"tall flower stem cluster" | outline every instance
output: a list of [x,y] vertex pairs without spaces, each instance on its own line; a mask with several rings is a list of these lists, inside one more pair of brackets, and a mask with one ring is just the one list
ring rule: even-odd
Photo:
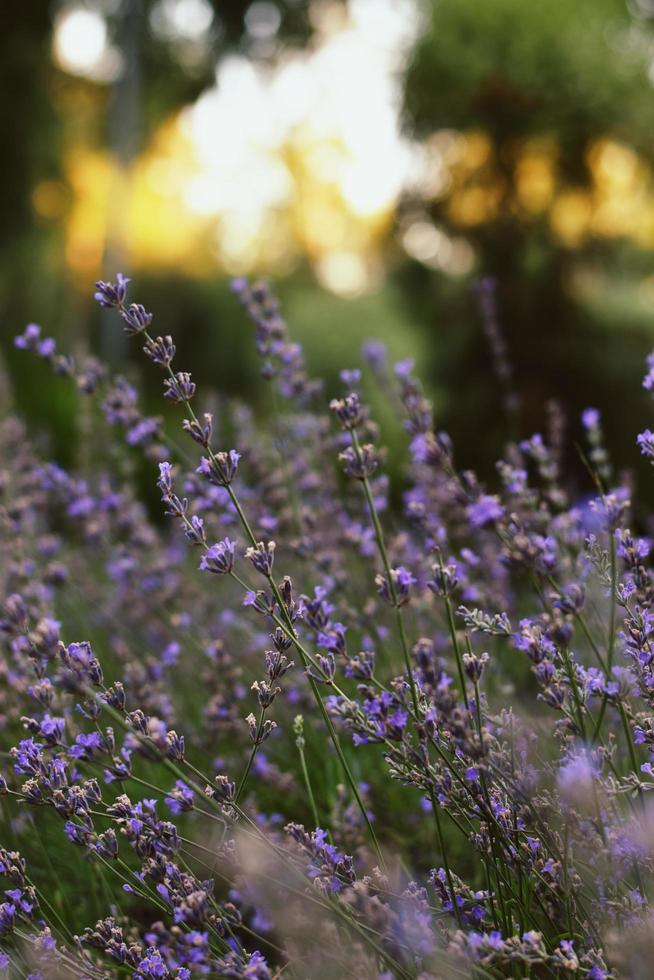
[[[268,546],[268,560],[264,560],[265,546],[256,537],[233,487],[241,454],[234,450],[216,454],[211,446],[212,424],[209,417],[205,416],[204,424],[200,423],[191,405],[191,399],[195,393],[195,385],[187,372],[174,372],[171,366],[175,349],[171,339],[153,338],[147,330],[153,318],[140,304],[125,305],[127,280],[121,276],[116,286],[110,283],[98,282],[96,298],[102,306],[115,308],[121,317],[129,334],[143,336],[145,353],[166,372],[164,397],[183,406],[187,415],[184,421],[184,429],[208,453],[208,459],[203,456],[198,471],[211,482],[224,488],[237,515],[249,545],[246,556],[251,558],[255,569],[265,577],[274,601],[268,608],[278,628],[285,632],[299,654],[305,669],[309,667],[309,655],[297,638],[293,621],[293,598],[283,598],[280,589],[272,574],[273,560],[270,542]],[[309,684],[348,782],[363,815],[380,862],[384,860],[354,778],[342,749],[332,721],[325,707],[314,676],[308,673]],[[177,512],[173,501],[173,514],[184,519],[190,539],[201,545],[206,543],[187,520],[182,508]],[[254,737],[254,751],[264,735],[263,712]],[[252,760],[252,756],[241,785],[244,785]],[[163,497],[168,504],[173,498]],[[275,605],[279,615],[273,614]]]
[[[268,285],[237,279],[233,290],[253,326],[254,343],[274,411],[259,418],[245,405],[223,399],[215,416],[196,405],[203,396],[189,372],[177,369],[175,340],[156,335],[154,315],[128,298],[128,278],[96,284],[96,296],[162,372],[164,401],[181,407],[183,432],[200,449],[179,446],[165,418],[142,415],[136,387],[92,359],[79,364],[31,323],[15,344],[48,365],[90,402],[79,431],[84,475],[39,457],[22,422],[10,415],[0,423],[0,548],[0,658],[3,766],[0,778],[0,972],[21,977],[247,978],[351,976],[372,980],[646,977],[651,954],[654,835],[650,798],[654,785],[654,599],[649,540],[637,534],[631,483],[615,484],[598,411],[587,408],[580,420],[590,484],[586,496],[572,500],[561,461],[560,428],[507,444],[492,487],[462,470],[408,359],[391,366],[382,344],[366,343],[360,368],[347,368],[331,400],[313,377]],[[370,406],[390,392],[407,439],[407,459],[392,496],[381,434]],[[514,387],[494,297],[485,283],[479,296],[496,371],[510,397]],[[170,523],[148,513],[133,475],[151,471]],[[642,453],[654,461],[654,436],[646,429],[637,439]],[[654,358],[644,388],[654,389]]]

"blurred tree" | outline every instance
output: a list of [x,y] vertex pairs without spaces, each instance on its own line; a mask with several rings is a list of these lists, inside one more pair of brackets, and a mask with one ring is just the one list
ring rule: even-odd
[[[109,38],[122,64],[112,84],[107,88],[106,111],[97,114],[99,140],[121,165],[125,177],[129,166],[160,123],[182,105],[192,104],[214,81],[217,63],[228,53],[238,50],[255,57],[271,56],[285,43],[306,41],[311,29],[308,5],[284,0],[148,0],[120,0],[107,16]],[[117,268],[123,265],[124,228],[117,208],[108,226],[103,267]],[[111,314],[104,314],[101,333],[101,347],[104,358],[116,363],[125,356],[125,338],[110,328]],[[121,197],[124,182],[119,175],[115,192],[116,199]]]
[[46,4],[10,5],[3,13],[3,27],[0,44],[0,124],[5,135],[2,157],[2,179],[0,183],[0,207],[3,217],[0,233],[0,245],[12,240],[30,222],[29,191],[32,181],[43,166],[43,158],[51,165],[53,160],[50,144],[52,133],[52,116],[43,97],[45,70],[48,60],[51,23]]
[[[654,137],[650,119],[652,86],[647,72],[653,51],[651,36],[631,16],[623,0],[579,0],[572,5],[563,0],[547,0],[539,4],[524,4],[517,0],[496,0],[482,5],[471,0],[434,0],[429,8],[427,29],[418,44],[407,76],[406,107],[415,131],[425,134],[436,128],[483,128],[497,147],[505,150],[512,140],[543,134],[556,135],[561,149],[561,170],[573,180],[587,180],[585,154],[590,140],[611,133],[648,153],[654,152]],[[511,155],[500,154],[508,164]]]
[[[192,0],[131,0],[79,4],[80,9],[95,10],[107,19],[109,41],[116,45],[122,64],[112,84],[53,71],[51,55],[52,31],[59,14],[76,9],[77,4],[67,2],[11,4],[3,11],[3,29],[0,44],[0,121],[6,136],[0,167],[0,198],[3,220],[0,230],[0,247],[15,253],[18,239],[39,230],[29,198],[36,182],[55,175],[58,167],[62,118],[56,114],[75,116],[80,103],[58,102],[71,85],[85,88],[99,143],[108,142],[122,160],[133,155],[155,128],[173,110],[192,101],[214,81],[216,63],[235,49],[259,56],[271,55],[278,45],[305,42],[311,33],[310,5],[294,0]],[[203,6],[213,12],[203,39],[175,32],[175,23],[182,25]],[[7,298],[5,266],[0,271],[0,287]],[[76,125],[75,119],[67,119],[68,125]]]
[[[47,3],[9,4],[3,11],[3,27],[0,37],[0,126],[5,137],[0,162],[0,207],[2,215],[0,226],[0,335],[8,348],[13,337],[24,325],[29,296],[32,301],[31,319],[43,314],[52,295],[52,277],[48,283],[45,258],[52,236],[34,221],[31,192],[37,182],[57,174],[58,161],[55,113],[46,95],[50,63],[51,11]],[[47,381],[44,389],[35,386],[36,408],[47,411]],[[50,409],[51,417],[56,419],[57,411]]]
[[[305,44],[312,32],[309,4],[295,0],[118,0],[105,15],[106,3],[87,4],[89,8],[96,7],[107,19],[110,40],[122,55],[122,67],[110,91],[110,101],[117,107],[112,127],[120,125],[135,130],[141,144],[145,143],[157,125],[179,107],[191,103],[214,82],[216,65],[225,56],[236,51],[258,58],[273,56],[283,44]],[[137,91],[140,108],[137,126],[128,118],[134,109],[125,106],[124,97],[131,91]],[[67,2],[59,5],[64,9],[71,5]]]
[[[635,19],[621,0],[547,0],[536,5],[517,0],[432,0],[426,5],[424,28],[407,71],[404,109],[407,126],[414,135],[427,139],[440,130],[468,133],[459,163],[451,168],[448,180],[426,203],[430,218],[451,234],[463,232],[476,251],[478,273],[496,277],[500,314],[522,399],[521,434],[544,427],[546,402],[553,396],[574,412],[592,400],[613,410],[617,399],[632,419],[642,407],[638,385],[641,359],[650,342],[641,317],[627,338],[580,300],[574,276],[585,266],[604,272],[624,243],[620,226],[608,227],[605,214],[598,215],[598,167],[642,167],[651,189],[650,161],[654,160],[651,69],[654,41],[645,21]],[[490,463],[507,431],[490,433],[482,448],[468,436],[499,407],[499,396],[489,378],[489,355],[471,296],[466,314],[456,299],[458,322],[447,327],[454,342],[442,367],[452,399],[444,423],[471,449]],[[433,317],[433,303],[439,288],[432,275],[415,267],[402,273],[412,303],[424,303],[423,316]],[[613,411],[611,440],[620,461],[634,459],[631,439],[625,440],[623,424]],[[477,328],[455,338],[464,317],[476,316]],[[601,158],[602,146],[613,148],[614,159]],[[651,239],[651,213],[642,242]]]

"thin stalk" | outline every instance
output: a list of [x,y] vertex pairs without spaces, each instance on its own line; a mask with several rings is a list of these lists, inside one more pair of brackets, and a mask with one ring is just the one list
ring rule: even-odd
[[294,727],[297,735],[296,742],[300,758],[301,769],[306,790],[314,822],[316,829],[320,826],[318,812],[314,796],[304,751],[305,741],[303,734],[302,725],[303,720],[301,714],[296,718]]
[[[492,824],[489,824],[489,836],[496,878],[498,897],[503,920],[505,935],[508,935],[511,927],[511,920],[508,915],[503,892],[500,883],[499,865],[501,858],[497,853],[497,845]],[[474,686],[475,694],[475,713],[482,754],[484,754],[484,744],[481,708],[478,683],[476,681]],[[491,803],[486,780],[485,773],[481,771],[480,780],[484,797],[489,814],[492,813]]]
[[[455,655],[461,692],[466,708],[469,709],[469,704],[466,687],[462,657],[456,633],[456,628],[451,601],[448,595],[444,595],[444,600],[450,636]],[[442,559],[439,554],[439,561],[442,570]]]
[[[385,542],[383,531],[368,478],[366,475],[361,481],[369,512],[378,549],[386,576],[390,593],[395,609],[395,617],[402,651],[410,687],[416,717],[419,717],[419,705],[416,685],[400,608],[394,582],[391,573],[391,567]],[[353,450],[360,465],[362,461],[361,450],[356,430],[351,430],[350,434]]]
[[599,737],[608,702],[608,698],[605,693],[602,698],[602,701],[591,739],[591,743],[595,743]]
[[453,911],[460,929],[462,926],[461,912],[458,906],[456,892],[448,859],[445,844],[439,812],[439,805],[433,790],[430,786],[429,794],[432,807],[434,814],[442,860],[451,896]]
[[614,534],[610,533],[610,546],[609,550],[610,558],[611,592],[610,602],[609,625],[607,648],[607,665],[608,671],[610,674],[613,662],[615,643],[616,603],[617,571],[617,565],[616,546]]
[[570,903],[569,884],[569,823],[567,815],[565,818],[564,831],[563,852],[564,860],[563,865],[564,883],[566,894],[566,899],[565,903],[568,925],[569,939],[574,941],[574,933],[572,919],[572,915]]
[[255,735],[254,742],[248,760],[246,767],[238,787],[235,797],[234,802],[238,803],[241,797],[250,772],[260,743],[260,739],[263,728],[266,708],[262,707]]
[[562,657],[571,687],[578,717],[578,723],[582,737],[585,742],[587,738],[584,719],[585,707],[578,686],[570,651],[566,648],[562,653]]
[[[639,772],[639,766],[636,756],[635,747],[632,734],[625,709],[623,704],[619,701],[618,708],[626,738],[628,751],[634,774]],[[644,808],[644,802],[641,788],[639,786],[638,794],[641,804]]]

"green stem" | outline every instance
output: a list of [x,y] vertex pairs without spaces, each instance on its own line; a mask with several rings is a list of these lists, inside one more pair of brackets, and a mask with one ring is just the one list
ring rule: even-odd
[[255,735],[254,743],[251,750],[246,767],[237,790],[234,801],[237,805],[241,797],[249,774],[252,766],[260,743],[260,739],[263,728],[266,708],[262,707]]
[[615,643],[616,601],[617,571],[617,562],[615,537],[613,533],[610,533],[610,560],[611,582],[610,614],[609,617],[609,630],[607,648],[607,664],[608,674],[612,669]]
[[574,665],[569,648],[562,652],[562,656],[572,691],[575,704],[577,711],[578,724],[582,738],[586,741],[586,732],[584,718],[585,707],[583,703],[577,682]]
[[[444,599],[450,635],[455,655],[461,692],[466,708],[469,709],[469,704],[466,687],[462,657],[456,633],[456,628],[451,601],[448,595],[444,595]],[[442,559],[439,554],[439,561],[442,570]]]
[[[618,707],[626,738],[628,751],[633,771],[636,775],[640,771],[636,755],[635,747],[632,734],[626,712],[623,704],[619,701]],[[644,808],[644,802],[642,792],[639,786],[638,794],[641,804]]]
[[602,701],[591,739],[591,742],[594,743],[598,740],[606,710],[608,702],[608,698],[605,693],[602,698]]
[[456,892],[448,859],[440,817],[439,810],[439,806],[433,788],[430,787],[429,794],[435,820],[441,855],[451,897],[453,912],[461,929],[462,923],[461,912],[458,906]]
[[[391,571],[391,567],[385,542],[383,531],[368,478],[365,475],[361,481],[369,512],[378,549],[387,579],[389,590],[395,609],[396,623],[410,688],[416,718],[419,718],[419,703],[409,650],[397,594]],[[353,449],[358,462],[362,463],[361,449],[356,431],[351,430],[350,434]]]
[[314,822],[315,828],[320,827],[318,812],[307,766],[304,749],[305,741],[302,731],[302,726],[303,720],[301,715],[297,715],[294,726],[297,734],[296,743],[299,752],[301,768],[304,782]]

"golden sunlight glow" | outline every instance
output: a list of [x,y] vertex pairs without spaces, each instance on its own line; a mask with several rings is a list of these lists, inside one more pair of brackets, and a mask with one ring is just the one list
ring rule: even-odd
[[82,276],[94,275],[101,263],[106,235],[110,191],[117,176],[117,170],[105,154],[76,150],[64,163],[74,202],[68,217],[66,252],[66,260],[72,270]]
[[[510,214],[548,229],[565,247],[576,247],[590,236],[629,239],[646,248],[654,247],[654,179],[650,168],[632,148],[609,139],[596,141],[587,155],[590,187],[571,187],[560,173],[558,148],[553,140],[541,136],[517,144],[500,166],[491,139],[483,132],[436,131],[420,148],[401,137],[399,119],[399,67],[417,27],[413,0],[351,0],[347,15],[342,5],[324,2],[313,9],[317,37],[309,51],[287,49],[270,65],[233,55],[219,64],[215,85],[179,114],[165,121],[129,167],[123,169],[108,151],[91,150],[76,131],[64,163],[68,186],[51,180],[39,184],[32,193],[33,210],[43,220],[66,220],[66,259],[75,279],[83,283],[99,272],[107,251],[119,251],[131,265],[203,276],[214,272],[284,274],[305,257],[326,289],[351,296],[373,287],[383,273],[383,251],[404,190],[418,190],[425,200],[440,204],[459,235],[433,223],[426,212],[401,218],[399,239],[406,254],[427,266],[453,276],[469,273],[476,258],[470,242],[477,227]],[[106,22],[100,13],[78,3],[63,7],[56,21],[53,46],[54,61],[67,72],[105,82],[120,60],[108,43]],[[159,0],[152,9],[152,29],[164,36],[199,40],[212,24],[209,0]],[[247,30],[266,39],[277,30],[270,4],[263,0],[251,7]]]
[[552,141],[540,140],[534,140],[525,145],[516,165],[516,191],[520,205],[531,214],[538,214],[545,210],[549,205],[552,199],[555,187],[555,173],[557,153],[557,149]]
[[[397,66],[415,30],[415,9],[410,0],[352,0],[348,18],[336,24],[324,6],[316,42],[309,52],[288,50],[270,67],[234,55],[220,63],[215,86],[157,131],[149,144],[123,174],[110,155],[71,150],[67,168],[74,199],[67,225],[67,256],[72,272],[87,276],[91,265],[101,262],[108,241],[121,241],[132,267],[183,268],[186,273],[205,275],[217,266],[230,273],[288,271],[301,255],[307,256],[320,279],[329,289],[349,295],[370,288],[381,271],[381,250],[409,171],[413,153],[399,133]],[[75,72],[74,61],[100,57],[106,44],[103,21],[80,20],[81,9],[71,8],[56,30],[55,51],[60,65]],[[157,7],[159,20],[172,23],[179,5],[169,0]],[[263,30],[267,23],[265,2],[254,8],[254,31]],[[89,50],[83,53],[85,30],[98,32]],[[34,209],[47,209],[42,193]]]
[[554,231],[563,243],[569,246],[578,245],[587,233],[592,213],[592,200],[589,194],[581,190],[568,190],[559,194],[554,202],[550,214],[550,223]]
[[318,260],[316,267],[317,278],[326,288],[345,296],[351,296],[356,295],[365,289],[369,279],[370,271],[363,256],[358,252],[333,252],[327,253]]
[[[598,140],[589,149],[587,160],[591,180],[589,188],[567,185],[559,171],[558,150],[554,141],[542,138],[525,141],[516,148],[513,163],[513,185],[507,181],[505,170],[494,157],[490,141],[478,134],[435,134],[431,142],[444,148],[441,157],[442,170],[433,193],[426,195],[433,200],[444,199],[450,220],[465,230],[494,220],[509,210],[528,220],[543,216],[553,233],[564,246],[575,248],[589,237],[629,239],[646,248],[654,247],[654,175],[650,167],[632,148],[608,139]],[[405,249],[417,258],[414,240],[405,236]],[[435,238],[432,233],[432,245],[427,248],[421,236],[417,251],[434,249]],[[429,264],[433,258],[419,259]]]
[[32,193],[32,205],[36,213],[40,218],[48,220],[55,220],[63,217],[66,212],[68,193],[65,184],[60,181],[52,180],[45,180],[36,185]]
[[464,275],[470,272],[474,263],[474,250],[464,238],[452,238],[431,222],[419,217],[407,223],[402,234],[402,244],[407,254],[427,266],[454,276]]

